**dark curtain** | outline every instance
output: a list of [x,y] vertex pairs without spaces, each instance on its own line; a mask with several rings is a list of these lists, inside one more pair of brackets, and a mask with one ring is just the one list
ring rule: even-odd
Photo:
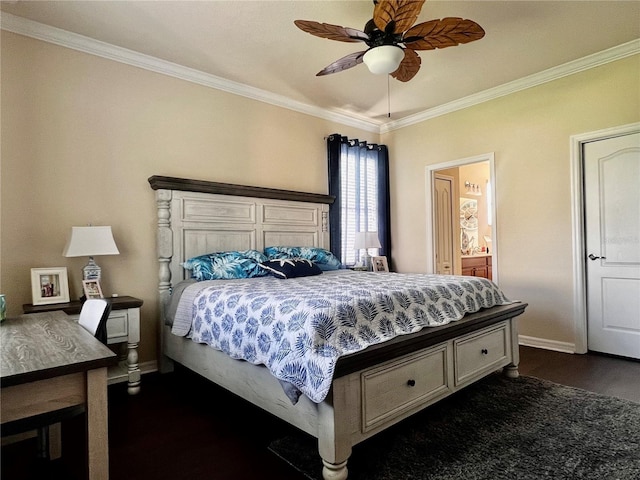
[[[375,162],[377,174],[376,182],[378,203],[376,207],[377,213],[377,230],[381,246],[379,250],[380,254],[386,256],[391,267],[390,201],[389,186],[389,158],[387,146],[362,142],[356,139],[349,139],[338,134],[332,134],[327,139],[329,194],[335,196],[335,200],[330,209],[330,222],[331,250],[338,258],[342,258],[343,249],[346,243],[347,235],[352,236],[356,232],[342,232],[342,221],[343,201],[341,191],[341,179],[347,175],[354,175],[358,178],[361,173],[359,166],[361,162]],[[357,159],[355,170],[347,172],[346,167],[347,159],[350,154]],[[356,221],[366,231],[366,219]],[[359,196],[356,201],[367,201]]]

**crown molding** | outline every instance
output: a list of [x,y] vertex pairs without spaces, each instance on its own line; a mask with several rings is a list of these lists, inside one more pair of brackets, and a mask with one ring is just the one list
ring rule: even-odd
[[277,94],[226,79],[194,69],[100,41],[8,13],[1,12],[1,29],[14,33],[129,65],[223,91],[330,121],[372,132],[379,133],[381,123],[338,110],[329,110],[302,103]]
[[386,133],[495,99],[630,56],[640,53],[640,39],[635,40],[543,71],[418,113],[398,120],[382,123],[344,111],[324,109],[293,100],[283,96],[196,70],[77,34],[20,17],[1,11],[1,28],[7,31],[122,63],[230,93],[326,120],[378,134]]
[[380,133],[385,133],[415,124],[479,104],[549,82],[640,53],[640,38],[621,45],[554,67],[490,89],[485,90],[395,121],[388,122],[381,126]]

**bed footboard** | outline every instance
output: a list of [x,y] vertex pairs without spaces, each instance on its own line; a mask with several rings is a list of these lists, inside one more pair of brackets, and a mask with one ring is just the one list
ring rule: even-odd
[[520,305],[512,310],[511,316],[500,320],[480,323],[447,340],[334,379],[330,400],[319,405],[319,421],[318,428],[319,452],[324,465],[323,474],[324,480],[346,479],[348,475],[347,462],[352,446],[374,435],[463,388],[501,369],[510,378],[518,377],[519,354],[517,336],[517,321],[514,315],[521,313],[526,305]]

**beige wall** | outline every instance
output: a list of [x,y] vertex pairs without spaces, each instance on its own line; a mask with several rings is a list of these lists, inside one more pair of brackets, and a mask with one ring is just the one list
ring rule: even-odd
[[[22,303],[30,303],[30,267],[68,266],[73,297],[80,294],[80,270],[86,259],[66,259],[60,255],[71,225],[111,224],[122,255],[96,259],[104,267],[104,292],[133,295],[143,299],[141,362],[155,360],[156,319],[155,204],[146,178],[155,174],[327,193],[325,137],[336,132],[370,141],[380,141],[377,135],[2,31],[2,97],[0,291],[7,296],[10,316],[20,313]],[[635,56],[383,135],[391,156],[392,229],[395,266],[401,271],[425,271],[425,166],[495,151],[497,194],[500,284],[510,298],[526,300],[530,305],[521,323],[521,334],[563,342],[573,342],[569,136],[633,122],[640,121],[640,58]]]
[[425,166],[495,152],[497,224],[500,285],[510,298],[528,302],[529,306],[520,323],[520,334],[560,342],[574,343],[570,159],[570,136],[640,121],[640,56],[637,55],[577,74],[383,135],[381,141],[389,146],[391,158],[392,230],[394,263],[400,271],[424,271],[426,267]]
[[2,72],[1,219],[1,261],[0,292],[6,294],[9,315],[20,314],[22,304],[31,302],[30,267],[68,266],[72,299],[81,296],[81,270],[86,258],[63,258],[61,253],[72,225],[111,225],[121,255],[95,258],[103,268],[105,294],[132,295],[143,299],[140,361],[156,359],[157,265],[155,258],[155,196],[146,179],[156,174],[327,194],[327,177],[325,136],[335,132],[369,141],[377,141],[379,136],[323,120],[3,31],[1,41]]

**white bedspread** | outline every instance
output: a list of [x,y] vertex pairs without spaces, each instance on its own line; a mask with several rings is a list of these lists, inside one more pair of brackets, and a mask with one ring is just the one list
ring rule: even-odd
[[316,276],[283,280],[269,277],[235,280],[221,280],[198,282],[187,287],[179,302],[171,333],[183,336],[225,352],[234,358],[265,365],[276,378],[293,385],[315,402],[321,402],[328,393],[338,358],[392,338],[418,331],[425,327],[443,325],[484,308],[511,303],[493,282],[482,278],[434,275],[337,271]]

